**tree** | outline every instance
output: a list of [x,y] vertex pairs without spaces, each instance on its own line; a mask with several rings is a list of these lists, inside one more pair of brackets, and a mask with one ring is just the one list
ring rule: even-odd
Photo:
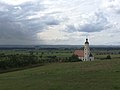
[[107,55],[106,59],[111,59],[111,56],[109,55]]
[[77,55],[72,55],[69,59],[70,62],[75,62],[80,61],[80,60]]

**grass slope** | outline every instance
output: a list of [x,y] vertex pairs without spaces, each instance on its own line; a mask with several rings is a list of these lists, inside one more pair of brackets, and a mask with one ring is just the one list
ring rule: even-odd
[[19,71],[0,74],[0,90],[120,90],[120,60],[106,60],[104,61],[83,62],[67,63],[56,63],[38,67],[30,69]]

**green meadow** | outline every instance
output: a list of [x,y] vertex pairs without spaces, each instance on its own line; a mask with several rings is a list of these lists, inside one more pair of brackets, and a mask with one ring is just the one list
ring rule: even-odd
[[120,90],[120,60],[97,60],[99,61],[85,62],[79,62],[57,63],[47,64],[43,66],[33,68],[19,71],[11,72],[0,74],[0,90]]

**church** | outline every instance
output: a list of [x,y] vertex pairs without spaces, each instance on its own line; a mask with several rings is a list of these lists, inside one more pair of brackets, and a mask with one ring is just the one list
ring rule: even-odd
[[90,51],[88,39],[86,39],[84,46],[84,50],[76,50],[74,51],[74,55],[77,55],[79,59],[81,59],[83,61],[93,61],[94,60],[94,56],[92,55]]

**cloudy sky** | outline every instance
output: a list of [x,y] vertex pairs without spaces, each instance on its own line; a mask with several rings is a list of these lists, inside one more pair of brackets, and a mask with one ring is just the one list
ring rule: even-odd
[[0,45],[28,45],[39,44],[64,45],[68,44],[73,45],[82,45],[84,42],[86,37],[88,37],[90,41],[90,44],[95,45],[120,45],[120,0],[0,0]]

